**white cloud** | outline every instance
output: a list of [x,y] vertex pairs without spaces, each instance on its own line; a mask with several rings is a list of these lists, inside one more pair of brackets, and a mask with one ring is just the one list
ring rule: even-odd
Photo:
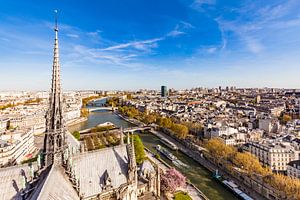
[[[256,54],[260,53],[267,49],[268,45],[273,46],[276,44],[283,43],[287,38],[282,38],[282,36],[279,41],[277,35],[290,35],[289,28],[298,27],[300,26],[300,18],[294,16],[293,13],[295,13],[295,8],[300,7],[299,1],[293,0],[289,0],[282,3],[269,3],[263,7],[259,7],[256,3],[246,4],[238,10],[233,11],[236,12],[237,16],[234,20],[227,20],[220,17],[214,20],[219,24],[219,28],[222,34],[223,46],[227,47],[226,46],[228,41],[226,37],[227,33],[234,33],[236,38],[238,38],[238,42],[244,46],[245,49],[250,52]],[[248,21],[245,21],[245,17],[247,17]],[[237,42],[235,38],[233,42]]]
[[99,30],[95,30],[97,31],[89,32],[88,31],[87,35],[92,36],[99,36],[99,34],[103,31]]
[[152,48],[156,47],[155,43],[164,39],[165,38],[161,37],[159,38],[155,38],[147,40],[137,41],[130,42],[116,45],[112,46],[102,49],[100,49],[104,51],[119,50],[128,48],[132,48],[140,50],[148,50]]
[[191,8],[192,8],[199,11],[204,11],[203,8],[204,5],[214,5],[216,4],[216,0],[196,0],[191,4]]
[[170,32],[166,35],[169,36],[174,37],[185,34],[185,32],[177,30],[174,30]]
[[184,29],[196,28],[190,23],[185,21],[180,21],[181,25],[182,24]]
[[65,35],[71,38],[79,38],[79,35],[75,34],[72,34],[70,33]]
[[213,54],[211,53],[215,53],[217,50],[217,48],[216,47],[211,47],[207,49],[207,52]]

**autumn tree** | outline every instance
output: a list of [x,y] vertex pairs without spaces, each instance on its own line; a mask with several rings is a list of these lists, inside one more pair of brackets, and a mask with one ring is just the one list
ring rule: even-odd
[[292,120],[291,116],[287,115],[288,114],[283,114],[283,116],[281,118],[281,122],[282,124],[286,124],[287,122]]
[[247,152],[248,153],[244,153],[236,152],[238,153],[234,154],[233,159],[232,159],[234,164],[238,167],[245,170],[246,172],[250,174],[254,173],[262,175],[266,175],[268,172],[268,170],[262,167],[257,158],[255,157],[251,154]]
[[183,123],[183,124],[188,127],[190,133],[197,134],[201,133],[202,132],[204,128],[202,124],[198,123],[188,122],[187,122]]
[[155,122],[156,120],[156,116],[152,114],[146,114],[143,116],[143,120],[146,124],[150,124]]
[[173,123],[171,127],[171,130],[175,132],[177,137],[181,139],[185,139],[188,134],[189,131],[188,130],[187,126],[180,124]]
[[205,144],[205,148],[208,150],[212,157],[214,157],[219,162],[224,159],[227,160],[232,157],[232,156],[235,152],[234,148],[230,146],[226,146],[219,138],[213,138],[206,142]]
[[81,114],[80,112],[81,116],[82,117],[86,117],[90,114],[89,113],[88,109],[84,108],[81,108]]
[[159,118],[158,123],[160,126],[167,128],[171,128],[173,123],[171,119],[166,117],[161,117],[163,118]]

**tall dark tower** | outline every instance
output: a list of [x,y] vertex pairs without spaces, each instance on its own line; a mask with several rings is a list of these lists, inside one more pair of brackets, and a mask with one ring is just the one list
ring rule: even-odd
[[46,167],[53,164],[61,164],[63,157],[63,153],[65,149],[65,129],[63,117],[63,106],[62,93],[60,79],[60,68],[59,57],[58,36],[57,15],[57,11],[55,11],[56,15],[55,20],[55,29],[54,27],[55,34],[54,55],[53,59],[52,74],[52,80],[51,89],[49,97],[49,107],[46,116],[46,132],[44,140],[44,147],[43,151],[44,155],[44,166]]

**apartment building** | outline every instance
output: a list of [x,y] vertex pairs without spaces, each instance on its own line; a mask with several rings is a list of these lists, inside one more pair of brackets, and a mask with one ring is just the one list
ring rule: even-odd
[[5,134],[0,135],[0,167],[7,164],[18,164],[22,161],[28,159],[34,151],[35,150],[34,143],[34,139],[33,130],[28,129],[26,130],[7,131]]
[[274,142],[263,140],[265,141],[259,142],[251,142],[246,145],[248,145],[248,149],[251,154],[255,155],[264,166],[268,166],[274,171],[279,171],[286,172],[287,170],[287,164],[292,161],[298,159],[298,155],[297,151],[295,151],[294,147],[289,144],[289,143],[278,142]]
[[294,160],[296,161],[292,161],[287,164],[287,175],[291,177],[300,179],[300,160]]

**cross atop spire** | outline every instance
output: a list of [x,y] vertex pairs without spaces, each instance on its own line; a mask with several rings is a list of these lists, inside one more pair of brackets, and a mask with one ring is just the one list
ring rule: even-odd
[[48,166],[54,163],[61,162],[62,160],[62,153],[65,148],[65,128],[63,118],[63,106],[62,93],[60,79],[60,69],[59,54],[58,37],[57,14],[57,10],[55,10],[56,15],[55,16],[55,29],[54,27],[55,34],[54,51],[52,71],[52,80],[50,93],[49,98],[49,106],[46,117],[46,133],[44,143],[45,165]]

